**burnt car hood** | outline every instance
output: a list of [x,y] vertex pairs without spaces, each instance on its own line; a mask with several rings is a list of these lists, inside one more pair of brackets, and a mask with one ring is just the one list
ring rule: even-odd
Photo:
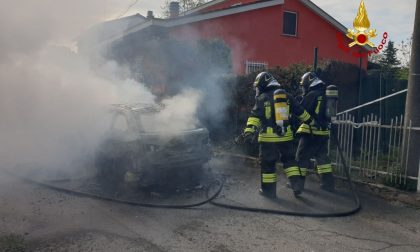
[[182,147],[186,144],[188,145],[195,144],[200,144],[204,141],[208,141],[209,131],[205,128],[198,128],[198,129],[183,131],[179,131],[171,133],[161,132],[157,132],[139,133],[136,139],[145,144],[150,144],[169,147]]

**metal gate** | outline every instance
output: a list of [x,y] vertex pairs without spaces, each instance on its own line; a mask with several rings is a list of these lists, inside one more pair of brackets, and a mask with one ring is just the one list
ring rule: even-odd
[[[411,190],[410,186],[415,184],[413,190],[417,184],[413,182],[409,183],[407,181],[418,181],[417,177],[407,176],[407,170],[408,150],[411,146],[411,137],[413,130],[420,130],[411,126],[411,120],[405,127],[403,115],[392,119],[390,124],[385,125],[381,123],[381,118],[372,114],[367,116],[362,119],[361,123],[357,123],[354,116],[348,113],[345,113],[338,116],[333,128],[343,149],[346,164],[349,168],[351,176],[357,181],[375,183],[388,185]],[[337,175],[344,175],[344,168],[336,146],[330,144],[330,155]]]

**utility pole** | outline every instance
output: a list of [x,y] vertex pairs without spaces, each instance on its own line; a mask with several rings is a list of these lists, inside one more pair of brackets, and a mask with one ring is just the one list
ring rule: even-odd
[[[416,0],[416,6],[414,28],[413,37],[408,85],[405,118],[405,126],[408,127],[411,119],[412,127],[420,127],[420,0]],[[407,161],[408,175],[415,176],[420,176],[419,171],[420,142],[420,131],[416,130],[411,131],[410,149],[408,150],[408,159]]]

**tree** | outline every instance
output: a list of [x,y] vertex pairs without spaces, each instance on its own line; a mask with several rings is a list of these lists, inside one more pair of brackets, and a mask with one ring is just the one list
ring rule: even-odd
[[398,54],[401,65],[404,68],[409,68],[410,59],[411,55],[411,50],[412,46],[413,36],[401,41],[398,46],[399,48],[398,47],[399,54]]
[[398,72],[398,78],[401,79],[408,80],[409,68],[411,55],[411,51],[413,39],[412,35],[411,37],[401,41],[398,45],[398,57],[401,63],[401,67]]
[[381,60],[383,55],[381,54],[372,54],[369,56],[368,63],[368,70],[377,69],[381,69],[381,67],[380,60]]
[[369,58],[369,62],[375,63],[376,64],[380,64],[380,62],[383,57],[383,55],[381,54],[374,54],[374,53],[370,55]]
[[384,68],[388,70],[391,69],[398,67],[400,65],[400,61],[398,60],[397,55],[398,50],[396,47],[395,49],[394,42],[390,40],[384,51],[383,52],[383,56],[379,61],[379,62],[382,66]]
[[[179,0],[180,13],[185,12],[192,9],[197,7],[209,1],[207,0]],[[170,7],[170,2],[173,2],[173,0],[165,0],[165,1],[162,7],[161,5],[162,12],[162,16],[166,18],[170,16],[170,10],[169,5]]]

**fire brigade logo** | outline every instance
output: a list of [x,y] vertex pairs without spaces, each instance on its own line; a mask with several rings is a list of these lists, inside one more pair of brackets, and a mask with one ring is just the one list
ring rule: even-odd
[[345,35],[354,41],[349,44],[349,47],[352,47],[357,44],[361,46],[368,45],[372,47],[376,46],[368,39],[377,37],[376,30],[377,29],[369,29],[370,27],[370,23],[367,12],[364,2],[364,0],[362,0],[360,4],[356,18],[354,20],[353,25],[354,29],[348,29],[348,33]]
[[[379,54],[384,47],[387,42],[388,37],[388,33],[384,31],[380,44],[377,46],[369,40],[377,37],[376,29],[370,29],[370,23],[365,5],[363,0],[362,0],[359,7],[356,18],[354,20],[353,25],[353,29],[348,29],[346,36],[352,40],[352,42],[348,44],[344,39],[345,38],[341,32],[336,32],[337,43],[339,49],[346,53],[350,53],[353,57],[362,58],[369,56],[373,54]],[[371,49],[365,48],[367,50],[361,51],[354,47],[356,45],[363,46],[367,45],[371,47]]]

